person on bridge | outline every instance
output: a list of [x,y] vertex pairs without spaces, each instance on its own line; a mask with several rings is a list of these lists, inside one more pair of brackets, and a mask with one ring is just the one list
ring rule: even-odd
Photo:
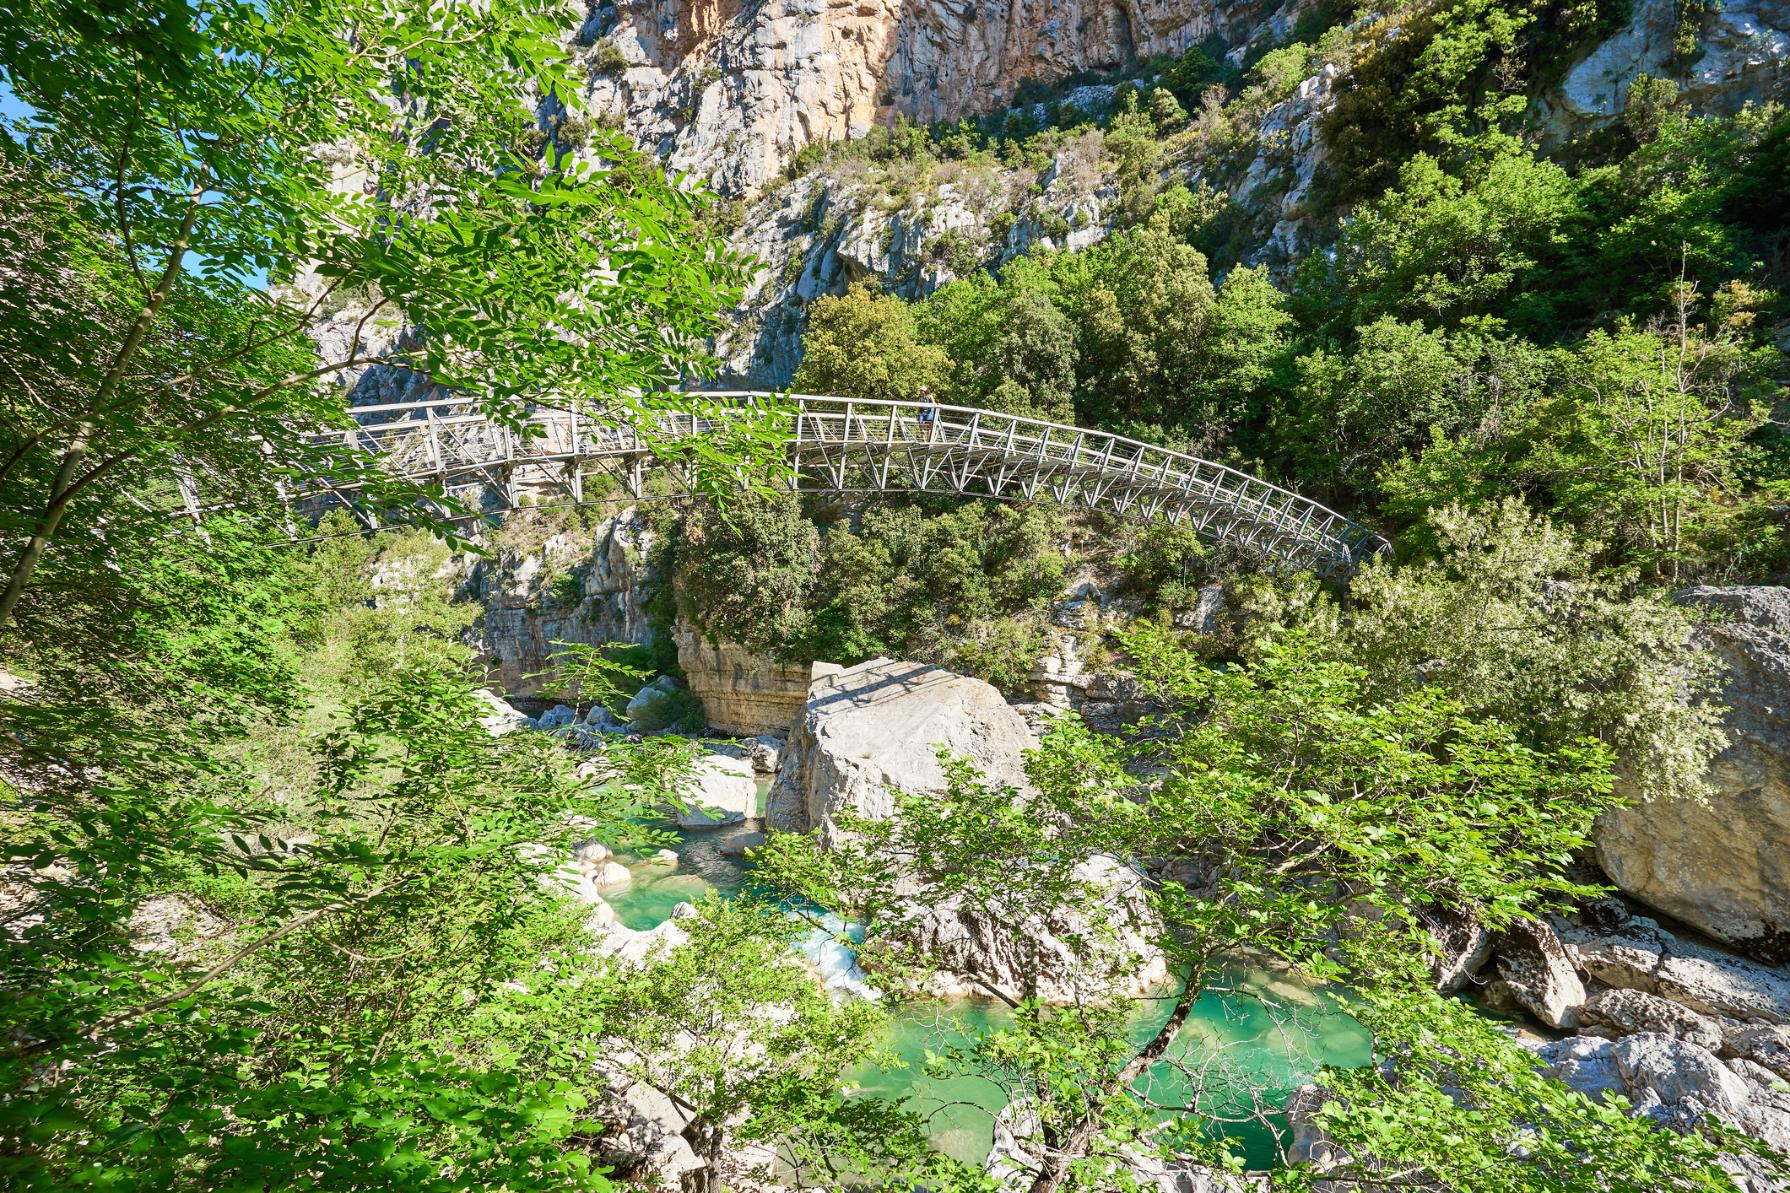
[[926,442],[932,442],[936,436],[938,403],[930,388],[922,385],[918,391],[918,400],[922,404],[918,412],[918,420],[926,430]]

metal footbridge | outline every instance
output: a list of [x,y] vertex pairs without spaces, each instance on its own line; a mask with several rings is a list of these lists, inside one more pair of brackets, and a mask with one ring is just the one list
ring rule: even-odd
[[1055,503],[1130,518],[1188,524],[1209,540],[1322,574],[1345,574],[1389,544],[1374,532],[1298,494],[1205,459],[1112,434],[981,409],[913,402],[727,391],[679,395],[697,410],[655,412],[648,427],[572,411],[537,409],[516,426],[493,421],[463,399],[354,408],[354,428],[315,433],[311,445],[326,452],[337,446],[379,460],[385,470],[487,508],[515,508],[556,490],[576,503],[625,495],[639,500],[693,490],[703,445],[749,425],[770,426],[785,445],[786,481],[799,491],[847,494],[924,493]]

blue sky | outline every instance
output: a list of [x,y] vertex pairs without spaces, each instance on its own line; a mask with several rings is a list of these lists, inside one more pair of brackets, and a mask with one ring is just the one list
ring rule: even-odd
[[[25,117],[33,114],[34,109],[17,97],[4,77],[0,77],[0,118],[10,121]],[[259,272],[245,280],[248,284],[259,289],[265,289],[267,284],[266,274]],[[202,262],[195,254],[188,253],[185,266],[190,270],[196,270]]]

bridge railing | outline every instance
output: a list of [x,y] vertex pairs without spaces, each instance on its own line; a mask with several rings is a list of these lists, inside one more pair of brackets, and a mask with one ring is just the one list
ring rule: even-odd
[[[795,445],[820,444],[901,446],[920,443],[1027,458],[1046,472],[1105,477],[1118,473],[1137,483],[1224,505],[1273,527],[1279,536],[1324,539],[1339,545],[1353,560],[1385,549],[1390,545],[1373,531],[1306,497],[1216,462],[1112,433],[1065,426],[1032,417],[961,406],[878,399],[844,399],[827,396],[791,394],[798,406]],[[929,405],[936,419],[930,428],[919,421],[919,412]]]
[[1345,567],[1389,545],[1372,531],[1306,497],[1213,461],[1127,437],[1011,414],[955,405],[744,390],[716,390],[678,395],[699,404],[697,410],[654,411],[650,423],[632,428],[574,410],[536,409],[516,428],[488,420],[471,401],[455,398],[354,408],[356,427],[320,433],[316,439],[379,456],[399,474],[442,478],[534,465],[568,466],[641,459],[685,440],[726,432],[728,423],[769,413],[788,418],[789,448],[795,468],[835,451],[920,456],[957,470],[959,492],[973,475],[987,483],[991,496],[1017,476],[1028,495],[1041,483],[1059,502],[1078,498],[1086,504],[1198,511],[1200,523],[1247,545],[1263,547],[1285,556]]

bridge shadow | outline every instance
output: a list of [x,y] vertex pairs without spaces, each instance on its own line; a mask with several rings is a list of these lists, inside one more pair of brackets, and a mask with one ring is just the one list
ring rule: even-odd
[[957,674],[936,666],[880,658],[816,678],[810,685],[811,694],[816,685],[855,678],[881,669],[887,673],[869,682],[811,697],[808,702],[809,708],[828,709],[842,706],[869,707],[930,689],[960,678]]

